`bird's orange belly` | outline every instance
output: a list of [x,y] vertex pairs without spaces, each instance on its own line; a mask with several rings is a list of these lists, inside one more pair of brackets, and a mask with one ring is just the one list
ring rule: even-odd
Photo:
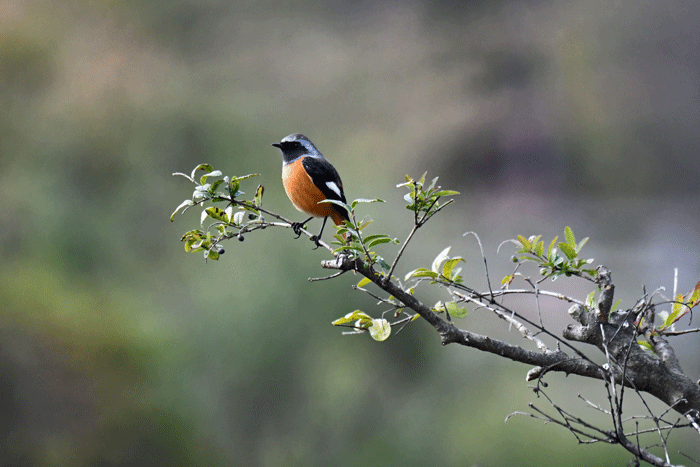
[[[302,160],[298,159],[297,161],[284,165],[282,174],[283,184],[287,195],[296,209],[309,215],[319,217],[330,217],[337,225],[342,222],[332,204],[328,203],[317,204],[327,198],[315,185],[303,166]],[[337,223],[335,218],[339,218]]]

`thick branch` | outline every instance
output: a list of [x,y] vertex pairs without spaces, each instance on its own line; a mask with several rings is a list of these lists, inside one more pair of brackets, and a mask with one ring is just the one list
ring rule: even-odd
[[387,282],[370,267],[364,264],[361,260],[340,255],[334,260],[321,262],[324,268],[344,270],[353,270],[368,278],[380,288],[420,315],[440,333],[442,345],[456,343],[501,356],[522,363],[544,368],[548,371],[552,370],[594,378],[602,379],[602,375],[598,366],[590,362],[577,357],[571,357],[561,350],[544,352],[530,351],[518,346],[458,328],[451,323],[444,320],[414,296],[406,292],[391,280]]
[[[568,313],[581,324],[571,324],[564,330],[564,338],[593,345],[603,352],[608,352],[614,365],[612,369],[618,383],[653,395],[683,415],[691,413],[694,418],[700,410],[700,387],[682,372],[678,361],[669,346],[660,346],[668,352],[660,357],[646,352],[636,343],[637,335],[629,313],[615,312],[608,323],[598,323],[596,315],[577,305],[573,305]],[[621,369],[623,362],[626,362],[624,378]]]

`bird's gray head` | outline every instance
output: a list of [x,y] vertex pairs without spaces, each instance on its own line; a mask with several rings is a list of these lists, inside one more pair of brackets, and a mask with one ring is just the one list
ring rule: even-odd
[[286,136],[282,139],[280,143],[273,143],[272,145],[279,148],[281,151],[284,163],[290,163],[302,156],[317,157],[323,158],[321,153],[307,137],[299,133]]

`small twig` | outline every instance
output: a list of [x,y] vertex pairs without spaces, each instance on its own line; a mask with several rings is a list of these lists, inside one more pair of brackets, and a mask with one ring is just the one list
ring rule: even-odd
[[482,244],[479,237],[477,233],[473,231],[463,233],[463,237],[469,234],[473,235],[476,239],[481,253],[484,265],[487,284],[489,291],[490,297],[493,302],[494,296],[490,280],[490,276],[487,261],[484,252]]
[[413,236],[421,225],[416,223],[413,227],[396,256],[385,279],[386,282],[390,280],[397,265],[399,260],[401,257],[406,247]]
[[333,274],[328,276],[315,278],[308,278],[309,283],[310,282],[314,282],[319,281],[332,279],[341,275],[347,272],[346,270],[342,270],[335,273]]

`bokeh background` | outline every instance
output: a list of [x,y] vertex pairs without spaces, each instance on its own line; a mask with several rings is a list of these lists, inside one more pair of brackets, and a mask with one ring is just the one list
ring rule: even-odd
[[[475,230],[481,236],[495,282],[512,270],[512,249],[499,243],[518,234],[562,235],[566,224],[580,237],[592,237],[584,253],[611,268],[622,307],[631,306],[642,293],[663,285],[670,296],[678,268],[677,290],[689,291],[700,277],[700,156],[700,3],[691,0],[422,2],[145,1],[1,0],[0,5],[0,335],[0,464],[9,466],[440,465],[625,465],[630,456],[608,445],[581,446],[565,431],[524,417],[503,421],[531,401],[546,408],[525,383],[526,367],[465,348],[444,347],[425,323],[417,322],[381,345],[364,336],[343,336],[329,322],[357,308],[380,314],[372,299],[350,289],[354,276],[310,284],[306,278],[324,275],[318,263],[328,255],[282,229],[269,229],[228,245],[219,263],[183,251],[179,235],[199,224],[198,212],[167,219],[193,187],[172,175],[206,161],[230,175],[261,173],[244,191],[264,183],[266,208],[297,218],[281,187],[279,152],[269,145],[290,133],[304,132],[341,171],[348,198],[381,197],[388,203],[361,206],[376,230],[401,238],[409,231],[411,218],[396,187],[405,174],[439,176],[443,187],[462,191],[455,204],[422,231],[408,252],[398,274],[426,264],[447,245],[464,258],[467,283],[484,287],[483,267],[476,242],[462,233]],[[574,396],[579,392],[604,405],[606,397],[579,379],[550,376],[551,395],[571,411],[595,418],[595,411]],[[459,325],[527,345],[501,322],[483,311],[472,311]],[[696,335],[676,341],[684,369],[693,378],[700,372]],[[549,302],[542,308],[545,321],[556,331],[569,322],[563,304]],[[697,439],[674,435],[670,448],[698,456]],[[552,285],[584,298],[589,284],[561,280]],[[421,298],[429,304],[445,296],[427,290]],[[397,247],[380,250],[390,259]]]

